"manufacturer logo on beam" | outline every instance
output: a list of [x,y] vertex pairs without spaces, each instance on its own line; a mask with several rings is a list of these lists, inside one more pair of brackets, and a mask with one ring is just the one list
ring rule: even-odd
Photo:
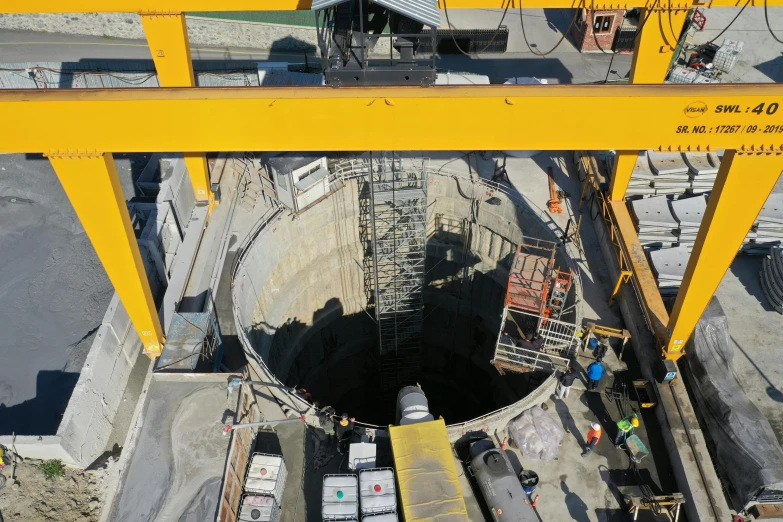
[[701,116],[708,111],[708,106],[703,102],[693,102],[687,105],[684,110],[685,115],[690,118],[696,118]]

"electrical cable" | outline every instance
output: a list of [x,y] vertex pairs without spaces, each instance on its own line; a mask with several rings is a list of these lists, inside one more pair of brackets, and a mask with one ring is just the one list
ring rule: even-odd
[[[553,48],[546,52],[542,53],[537,52],[532,48],[527,39],[524,24],[522,10],[522,2],[520,1],[519,9],[521,29],[525,43],[531,53],[537,56],[547,56],[556,50],[564,40],[574,25],[579,14],[580,7],[575,8],[574,14],[568,27],[562,34],[560,39]],[[586,0],[582,0],[581,5],[583,5]]]
[[[670,42],[669,45],[672,50],[676,50],[678,44],[680,39],[679,33],[674,29],[672,18],[672,13],[673,9],[670,3],[668,9],[667,7],[668,21],[669,27],[673,38],[675,42],[673,46]],[[661,32],[665,40],[665,36],[663,30]]]
[[181,358],[163,366],[157,368],[153,370],[153,373],[156,373],[164,369],[195,356],[200,356],[204,357],[208,359],[207,355],[201,352],[195,352],[199,347],[204,344],[204,341],[199,342],[194,348],[193,352],[191,354]]
[[[23,73],[44,71],[67,76],[76,76],[80,75],[87,76],[108,76],[126,84],[138,86],[156,77],[157,73],[136,74],[135,72],[127,71],[130,76],[120,76],[124,71],[67,70],[45,67],[32,67],[28,68],[0,68],[0,71],[8,72],[32,81],[39,81],[47,85],[58,85],[62,82],[48,80],[42,77],[36,78],[31,77]],[[240,70],[228,71],[222,73],[208,72],[201,72],[195,74],[198,76],[210,76],[232,81],[241,81],[249,85],[248,75],[247,72]]]
[[[640,24],[634,39],[634,46],[642,32],[642,31],[653,11],[658,4],[660,0],[655,0],[651,7],[645,10],[647,11],[645,17],[640,19]],[[611,60],[603,83],[606,84],[612,67],[614,55],[618,54],[620,52],[615,51],[607,53],[601,48],[594,31],[592,31],[595,42],[604,54],[612,54],[612,60]],[[591,6],[594,6],[594,0],[592,0]]]
[[500,32],[501,27],[510,6],[511,6],[512,0],[508,0],[499,24],[488,44],[480,51],[473,53],[466,52],[460,47],[454,35],[454,33],[457,29],[453,27],[449,19],[447,4],[447,0],[443,0],[443,5],[452,40],[457,49],[464,55],[474,57],[478,56],[486,51],[492,44]]
[[200,331],[203,336],[203,338],[194,348],[191,354],[174,361],[165,365],[161,367],[156,368],[153,372],[154,373],[188,359],[196,355],[201,356],[208,360],[208,356],[202,352],[197,352],[195,351],[205,344],[207,335],[205,330],[192,322],[185,317],[179,312],[175,311],[174,313],[180,317],[183,320],[188,323],[192,326]]
[[469,156],[469,155],[474,153],[476,151],[468,151],[470,152],[463,153],[460,157],[450,160],[439,167],[437,173],[440,173],[441,169],[447,165],[453,162],[461,160]]
[[782,44],[783,44],[783,40],[782,40],[775,35],[772,29],[769,21],[768,12],[768,0],[764,0],[764,13],[766,25],[768,30],[773,38],[778,42]]
[[638,39],[641,34],[642,30],[646,24],[655,8],[659,5],[659,0],[655,0],[655,1],[650,8],[646,8],[645,11],[647,11],[638,28],[637,33],[634,39],[634,43]]
[[[708,44],[711,44],[726,32],[734,23],[739,17],[752,0],[747,0],[745,4],[737,14],[725,28],[715,37],[708,42]],[[766,0],[765,1],[765,7],[766,5]],[[766,16],[766,9],[765,14]]]

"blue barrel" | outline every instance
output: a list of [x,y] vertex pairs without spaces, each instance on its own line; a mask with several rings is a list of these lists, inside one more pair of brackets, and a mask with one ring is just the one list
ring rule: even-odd
[[539,480],[538,474],[531,470],[523,470],[519,473],[518,477],[521,484],[525,493],[529,496],[534,492],[537,487]]

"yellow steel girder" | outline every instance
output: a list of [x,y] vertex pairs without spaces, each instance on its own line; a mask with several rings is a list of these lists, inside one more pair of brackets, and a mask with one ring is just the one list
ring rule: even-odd
[[[161,85],[167,87],[195,87],[195,79],[192,64],[190,48],[184,14],[149,15],[143,14],[141,18],[144,29]],[[184,158],[197,201],[207,201],[212,199],[208,167],[205,153],[185,153]]]
[[783,170],[783,154],[742,154],[727,150],[724,156],[691,255],[669,320],[664,355],[675,360],[682,352],[697,323],[735,257],[753,223],[767,200]]
[[153,299],[119,179],[111,154],[83,154],[79,155],[49,155],[50,161],[106,272],[121,300],[143,344],[145,352],[151,358],[159,356],[164,338],[156,307]]
[[[111,12],[174,13],[189,12],[307,10],[311,9],[311,0],[235,0],[216,2],[209,0],[40,0],[33,2],[26,0],[5,0],[0,6],[0,13],[66,13]],[[630,9],[636,7],[654,6],[658,9],[701,7],[730,7],[741,6],[746,3],[741,0],[654,0],[639,1],[617,0],[613,1],[599,0],[592,1],[588,0],[511,0],[510,8],[518,8],[521,2],[523,8],[567,8],[582,7],[600,9]],[[446,0],[445,5],[450,9],[480,9],[493,8],[500,9],[507,6],[509,0]],[[750,0],[749,6],[764,6],[764,0]],[[783,5],[783,0],[768,0],[768,5],[773,6]],[[444,0],[439,0],[439,7],[444,8]]]
[[[664,81],[676,47],[688,11],[683,10],[668,12],[659,11],[649,12],[645,8],[640,15],[644,23],[641,33],[637,37],[630,76],[631,84],[660,84]],[[614,201],[623,200],[639,153],[638,151],[619,150],[615,158],[610,191],[610,199]]]
[[640,16],[645,21],[641,32],[638,36],[633,57],[630,78],[630,82],[634,84],[660,84],[664,81],[676,47],[687,15],[687,10],[675,10],[670,12],[658,11],[648,13],[647,10],[643,10]]
[[632,151],[622,150],[616,152],[614,159],[613,168],[610,185],[609,198],[612,201],[623,201],[636,163],[639,155],[639,151]]
[[[113,89],[0,91],[0,114],[15,124],[0,129],[0,152],[104,151],[127,152],[250,150],[282,151],[297,150],[357,151],[378,150],[542,150],[619,149],[712,150],[716,149],[783,150],[783,84],[753,85],[731,85],[635,86],[528,86],[522,85],[364,88],[283,88]],[[619,130],[613,125],[596,125],[593,118],[574,117],[582,113],[611,115],[619,111],[633,111],[635,117]],[[229,127],[203,124],[215,115],[239,115]],[[438,125],[426,125],[427,132],[413,132],[434,117]],[[145,115],[156,115],[152,126]],[[338,126],[341,132],[323,132]]]
[[195,82],[185,18],[182,14],[151,15],[143,14],[141,20],[161,86],[170,87],[190,87],[195,86]]
[[644,249],[640,242],[625,201],[609,201],[609,207],[618,229],[622,249],[631,263],[631,267],[650,326],[659,344],[663,345],[666,341],[666,327],[669,321],[669,316],[658,289],[656,281],[647,259]]

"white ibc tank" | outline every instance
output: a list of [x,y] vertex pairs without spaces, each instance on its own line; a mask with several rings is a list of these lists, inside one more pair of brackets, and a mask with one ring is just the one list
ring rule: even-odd
[[390,468],[376,468],[361,470],[359,474],[360,502],[362,515],[380,513],[384,513],[395,512],[397,507],[394,477],[394,471]]
[[280,506],[281,502],[287,474],[285,465],[282,457],[280,456],[255,453],[252,457],[247,473],[245,484],[245,491],[261,495],[265,495],[273,497]]
[[238,519],[241,522],[275,522],[279,521],[280,510],[274,498],[267,496],[260,496],[248,495],[243,498]]
[[385,513],[387,514],[382,514],[366,516],[362,518],[362,522],[398,522],[398,519],[396,513]]
[[335,520],[358,519],[358,478],[354,475],[325,475],[323,480],[322,497],[322,520]]

